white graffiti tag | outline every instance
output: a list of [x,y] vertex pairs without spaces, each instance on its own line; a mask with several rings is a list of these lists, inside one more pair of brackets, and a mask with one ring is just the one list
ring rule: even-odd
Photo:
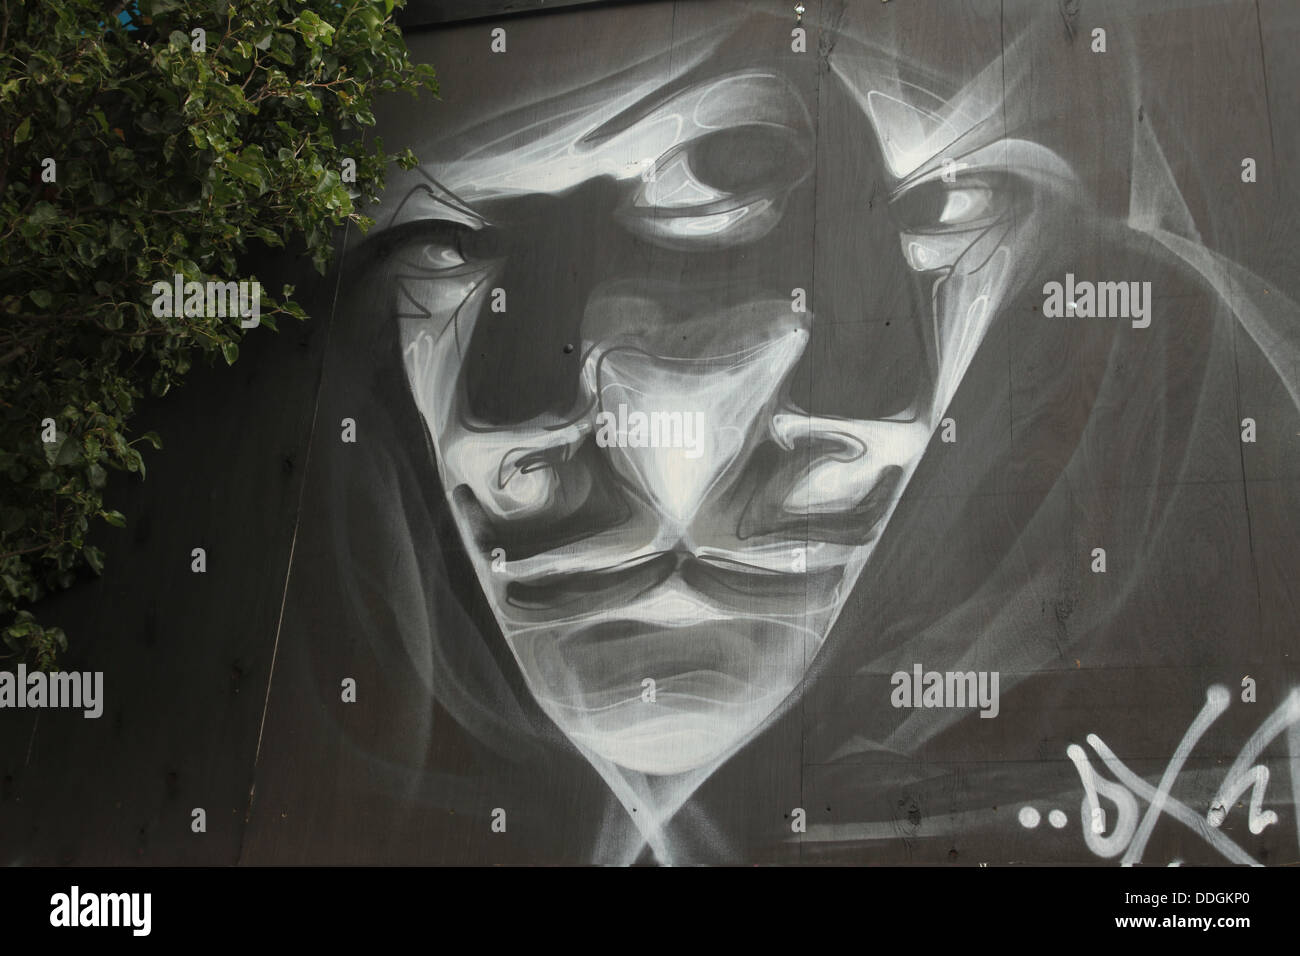
[[[1248,830],[1256,835],[1279,820],[1275,811],[1262,809],[1270,774],[1267,766],[1257,762],[1265,748],[1286,731],[1293,765],[1300,749],[1300,689],[1296,689],[1256,730],[1229,769],[1204,815],[1170,795],[1172,788],[1190,754],[1211,724],[1227,710],[1232,696],[1226,688],[1217,684],[1208,689],[1205,703],[1177,747],[1157,786],[1151,784],[1128,768],[1096,734],[1088,734],[1087,741],[1116,780],[1105,779],[1095,773],[1084,748],[1074,743],[1066,751],[1078,772],[1085,792],[1081,807],[1084,839],[1091,852],[1108,859],[1122,855],[1121,865],[1129,866],[1140,862],[1151,833],[1163,813],[1187,826],[1234,864],[1261,865],[1219,829],[1233,804],[1248,791],[1252,791],[1247,814]],[[1100,803],[1102,797],[1116,805],[1114,827],[1108,835],[1106,813]],[[1146,813],[1139,817],[1139,798],[1147,803]]]

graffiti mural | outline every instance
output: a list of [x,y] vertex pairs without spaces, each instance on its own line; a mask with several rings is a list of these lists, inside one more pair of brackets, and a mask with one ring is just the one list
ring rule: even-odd
[[[1115,7],[823,3],[796,14],[773,4],[647,4],[467,25],[410,37],[442,74],[446,101],[394,104],[378,126],[417,131],[420,166],[392,176],[374,228],[347,249],[319,420],[356,422],[358,440],[321,450],[317,532],[298,548],[283,640],[326,699],[351,660],[369,659],[391,709],[366,735],[338,723],[371,794],[429,840],[414,858],[599,862],[1296,862],[1298,764],[1293,582],[1300,352],[1293,260],[1264,254],[1246,226],[1296,204],[1244,171],[1269,165],[1268,123],[1199,137],[1184,128],[1189,65],[1154,45],[1171,23],[1205,43],[1232,42],[1246,6],[1169,4],[1138,13]],[[1255,85],[1237,83],[1247,124]]]

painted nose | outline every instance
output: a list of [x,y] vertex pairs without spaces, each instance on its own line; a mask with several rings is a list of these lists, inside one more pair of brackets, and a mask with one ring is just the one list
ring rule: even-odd
[[770,414],[779,388],[807,345],[808,331],[798,328],[730,354],[701,359],[664,358],[629,344],[593,350],[583,379],[593,395],[593,431],[597,445],[604,449],[614,470],[663,516],[686,528],[712,490],[747,448],[752,448],[764,435],[759,419]]

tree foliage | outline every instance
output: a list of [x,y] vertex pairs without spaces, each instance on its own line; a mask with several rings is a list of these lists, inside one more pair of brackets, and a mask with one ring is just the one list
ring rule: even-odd
[[[82,567],[101,573],[105,555],[89,541],[97,522],[124,523],[102,497],[110,469],[146,475],[142,446],[160,447],[159,435],[131,433],[130,417],[145,394],[162,395],[183,378],[198,355],[235,362],[245,330],[238,315],[155,315],[153,285],[179,274],[191,282],[258,280],[236,270],[259,247],[300,246],[323,274],[331,257],[334,228],[351,221],[364,230],[372,223],[359,209],[378,199],[388,164],[414,165],[409,149],[390,155],[377,137],[362,138],[377,94],[437,89],[431,68],[413,63],[392,17],[395,0],[140,0],[109,14],[97,0],[0,0],[0,478],[0,624],[10,651],[48,669],[67,642],[61,629],[39,623],[28,607],[48,593],[71,585]],[[305,318],[289,286],[266,298],[260,324],[275,329],[275,315]]]

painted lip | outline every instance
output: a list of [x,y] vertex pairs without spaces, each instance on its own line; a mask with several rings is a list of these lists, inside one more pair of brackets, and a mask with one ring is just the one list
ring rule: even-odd
[[538,613],[544,616],[563,615],[577,609],[580,616],[596,601],[601,608],[585,612],[589,617],[609,608],[635,608],[648,619],[667,624],[676,618],[671,614],[656,618],[658,603],[686,602],[694,604],[700,613],[716,615],[758,612],[776,614],[797,598],[802,605],[807,596],[832,590],[843,577],[843,563],[803,572],[764,572],[717,565],[689,555],[666,552],[630,567],[626,566],[605,571],[550,576],[530,582],[516,581],[505,584],[503,599],[512,610]]
[[[565,593],[549,589],[529,602],[529,595],[506,590],[506,602],[497,606],[503,628],[512,636],[545,631],[562,638],[610,624],[623,628],[669,631],[735,621],[768,622],[802,630],[814,629],[817,618],[835,611],[845,573],[841,566],[816,573],[748,576],[738,582],[720,582],[706,566],[688,559],[679,567],[670,555],[654,571],[655,577],[630,580],[614,586],[588,576]],[[779,593],[770,589],[779,581],[783,586]]]

